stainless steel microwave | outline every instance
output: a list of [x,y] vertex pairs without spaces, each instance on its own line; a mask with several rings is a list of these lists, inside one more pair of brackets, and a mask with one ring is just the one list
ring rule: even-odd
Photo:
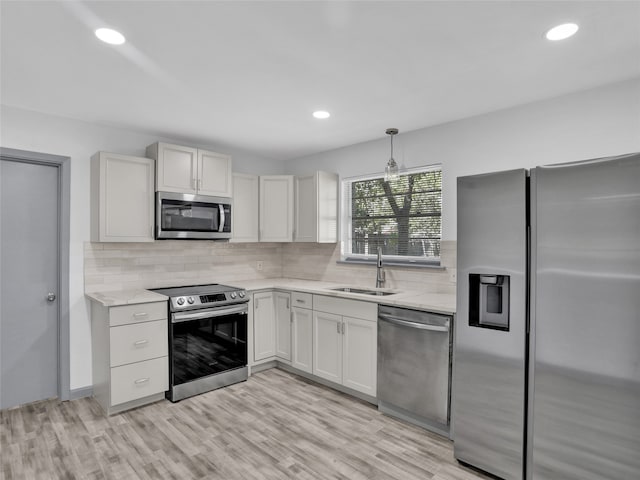
[[210,239],[214,240],[231,238],[231,198],[164,192],[156,192],[156,239]]

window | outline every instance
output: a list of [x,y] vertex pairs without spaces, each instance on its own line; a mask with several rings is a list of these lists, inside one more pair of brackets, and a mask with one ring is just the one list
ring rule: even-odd
[[438,165],[411,169],[401,174],[396,181],[385,182],[382,174],[347,179],[343,180],[342,217],[342,260],[350,262],[369,262],[376,258],[378,246],[382,248],[382,253],[387,263],[431,265],[439,265],[441,232],[442,180],[442,168]]

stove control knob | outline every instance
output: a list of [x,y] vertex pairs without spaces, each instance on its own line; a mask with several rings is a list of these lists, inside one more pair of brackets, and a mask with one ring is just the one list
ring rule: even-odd
[[244,298],[245,296],[245,292],[243,291],[239,291],[238,294],[240,298]]
[[237,295],[236,292],[231,292],[230,295],[231,299],[235,299]]
[[185,300],[183,297],[179,297],[177,300],[177,304],[181,306],[182,305],[184,304]]
[[194,302],[194,298],[190,296],[191,297],[188,297],[187,301],[189,304],[193,304]]

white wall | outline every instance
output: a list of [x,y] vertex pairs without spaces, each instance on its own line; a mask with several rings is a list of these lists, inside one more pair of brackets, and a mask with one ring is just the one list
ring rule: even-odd
[[[399,134],[394,140],[394,156],[399,165],[407,168],[438,163],[443,165],[443,240],[456,240],[456,180],[458,176],[596,158],[640,151],[640,79],[636,79],[595,89],[419,130]],[[288,170],[294,173],[304,173],[319,169],[338,172],[341,178],[368,173],[382,172],[389,157],[389,137],[380,131],[381,139],[347,147],[288,162]],[[400,127],[390,123],[387,127]]]
[[201,147],[232,155],[234,170],[247,173],[282,173],[283,164],[264,159],[242,151],[219,148],[214,145],[196,145],[175,139],[171,139],[52,116],[4,106],[0,110],[0,146],[5,147],[71,157],[70,273],[70,389],[76,389],[91,385],[91,369],[89,304],[84,295],[84,243],[90,240],[90,218],[89,214],[90,194],[90,157],[98,150],[144,156],[146,146],[158,140]]

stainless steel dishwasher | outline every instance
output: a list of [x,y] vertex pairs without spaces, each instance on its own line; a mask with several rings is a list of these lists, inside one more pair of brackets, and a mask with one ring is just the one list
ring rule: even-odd
[[402,308],[380,305],[378,313],[378,363],[377,394],[379,410],[449,437],[451,376],[452,326],[452,316]]

